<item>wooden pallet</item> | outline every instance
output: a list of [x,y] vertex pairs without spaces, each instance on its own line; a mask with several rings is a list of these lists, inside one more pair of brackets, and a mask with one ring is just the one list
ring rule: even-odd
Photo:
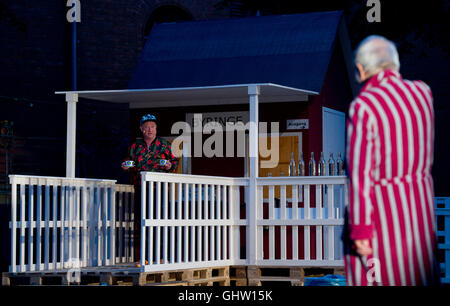
[[212,286],[216,285],[221,286],[230,286],[230,281],[229,266],[223,267],[211,267],[205,268],[184,270],[183,278],[188,282],[188,286]]
[[23,285],[27,286],[52,285],[62,285],[79,284],[79,282],[74,280],[73,277],[66,272],[59,272],[41,272],[19,273],[3,273],[2,278],[2,286],[18,286]]
[[233,286],[246,286],[248,285],[247,274],[247,266],[231,266],[230,269],[230,285]]
[[292,286],[303,286],[305,277],[316,277],[328,274],[337,274],[344,275],[344,268],[325,268],[300,267],[294,266],[287,267],[273,266],[233,266],[201,268],[155,272],[142,272],[132,264],[123,264],[115,266],[103,267],[83,268],[79,270],[77,275],[69,275],[68,270],[31,272],[25,273],[2,273],[2,286],[27,285],[95,285],[118,286],[262,286],[268,284],[286,284]]
[[314,277],[323,276],[329,274],[335,274],[344,275],[344,269],[340,267],[339,268],[331,267],[322,267],[318,268],[293,266],[289,267],[271,266],[247,266],[247,272],[248,286],[262,286],[268,284],[284,284],[292,286],[303,286],[305,277]]
[[45,271],[41,271],[22,273],[2,273],[2,285],[6,286],[25,285],[95,285],[118,286],[212,286],[216,285],[221,286],[230,286],[229,267],[215,267],[179,270],[155,272],[142,272],[133,265],[117,265],[119,266],[83,268],[75,273],[69,273],[67,269],[54,272]]

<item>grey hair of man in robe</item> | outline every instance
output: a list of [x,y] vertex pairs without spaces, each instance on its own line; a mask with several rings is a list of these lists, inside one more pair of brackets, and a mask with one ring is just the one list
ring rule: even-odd
[[[369,77],[374,75],[383,70],[388,69],[393,69],[398,71],[400,68],[399,56],[395,44],[391,41],[381,36],[375,35],[371,35],[360,42],[355,52],[355,64],[357,63],[361,64],[364,70]],[[357,80],[360,82],[359,74],[357,72]]]

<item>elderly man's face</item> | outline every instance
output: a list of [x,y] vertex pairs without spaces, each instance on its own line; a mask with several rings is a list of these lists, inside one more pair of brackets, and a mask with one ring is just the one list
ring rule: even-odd
[[157,126],[155,122],[149,121],[147,121],[142,124],[140,128],[144,136],[145,137],[149,138],[153,138],[156,137],[157,130]]

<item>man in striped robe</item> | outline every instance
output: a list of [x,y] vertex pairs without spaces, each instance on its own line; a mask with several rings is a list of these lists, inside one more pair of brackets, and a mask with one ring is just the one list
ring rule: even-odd
[[359,94],[350,105],[347,134],[347,160],[350,179],[349,198],[344,235],[345,253],[345,265],[348,285],[434,285],[439,279],[435,256],[436,247],[435,222],[433,199],[434,195],[431,171],[433,159],[434,125],[433,98],[430,89],[424,82],[403,80],[399,72],[400,65],[396,48],[392,42],[380,36],[369,36],[359,46],[356,52],[355,63],[359,80],[365,83]]

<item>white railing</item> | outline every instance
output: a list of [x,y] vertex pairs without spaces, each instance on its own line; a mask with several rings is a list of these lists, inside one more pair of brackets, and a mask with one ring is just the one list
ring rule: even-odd
[[118,262],[133,261],[132,254],[129,250],[133,216],[130,214],[134,190],[133,186],[117,185],[114,180],[104,180],[73,178],[10,175],[11,193],[11,261],[10,272],[22,272],[63,269],[67,268],[108,265],[113,265]]
[[258,203],[256,207],[257,228],[256,265],[343,266],[342,256],[343,252],[341,238],[344,221],[343,215],[346,202],[345,194],[346,182],[345,177],[270,177],[257,179]]
[[235,263],[236,259],[240,257],[239,246],[239,226],[246,226],[246,220],[239,220],[240,186],[246,186],[247,180],[234,178],[170,174],[147,172],[142,174],[141,213],[141,241],[140,258],[143,271],[157,271],[161,270],[230,265]]
[[170,174],[147,172],[142,174],[142,196],[141,243],[141,263],[143,271],[152,271],[226,265],[246,265],[251,264],[289,266],[295,265],[306,266],[343,266],[341,234],[344,222],[343,214],[346,203],[346,177],[301,177],[257,178],[256,183],[257,188],[256,205],[249,202],[250,182],[249,178],[235,178]]

